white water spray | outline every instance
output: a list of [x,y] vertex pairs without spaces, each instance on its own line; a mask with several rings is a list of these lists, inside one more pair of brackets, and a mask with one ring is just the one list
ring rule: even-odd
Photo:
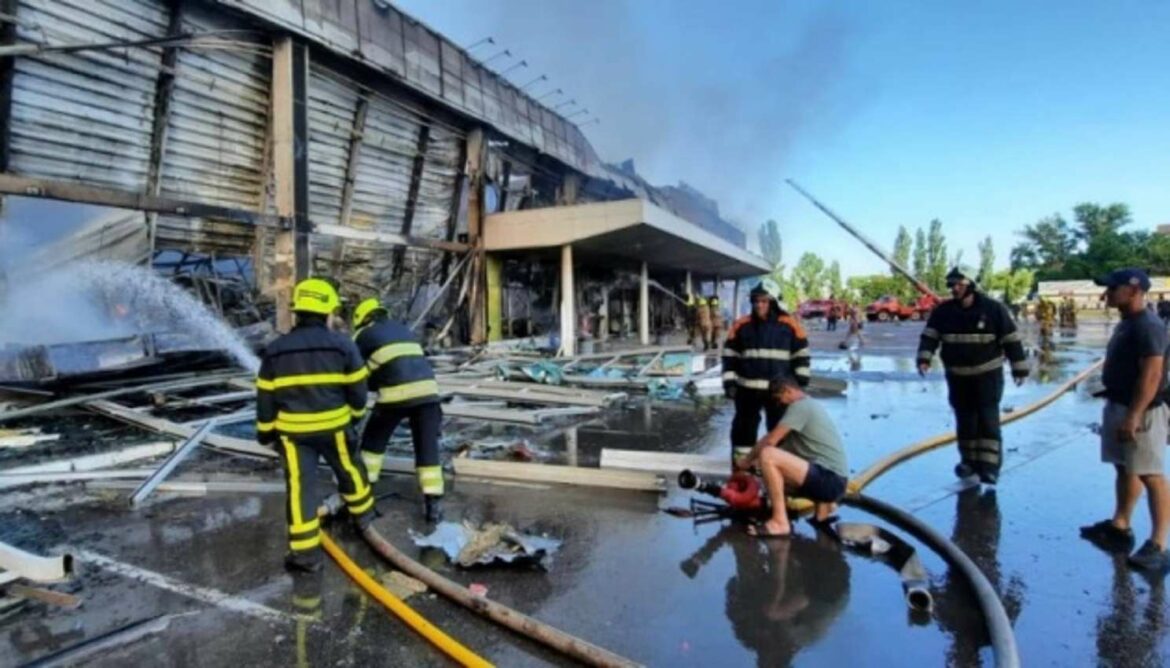
[[147,268],[123,263],[86,261],[60,267],[23,282],[10,276],[8,301],[0,327],[0,343],[27,345],[89,341],[131,335],[142,332],[174,332],[184,334],[211,349],[223,350],[249,371],[258,371],[259,361],[239,336],[191,294]]

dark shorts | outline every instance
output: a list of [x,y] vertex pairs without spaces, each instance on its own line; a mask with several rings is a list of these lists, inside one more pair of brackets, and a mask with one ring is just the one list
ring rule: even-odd
[[805,481],[795,493],[794,496],[808,499],[815,502],[826,503],[836,502],[844,495],[847,482],[846,478],[816,463],[810,463],[808,472]]

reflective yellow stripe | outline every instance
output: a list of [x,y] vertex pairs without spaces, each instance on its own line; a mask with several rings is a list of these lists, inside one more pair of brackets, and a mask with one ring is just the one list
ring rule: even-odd
[[1030,371],[1030,364],[1026,361],[1020,361],[1018,362],[1011,362],[1011,369],[1014,371]]
[[356,419],[362,418],[366,413],[366,407],[362,407],[361,409],[353,409],[351,406],[351,416]]
[[348,405],[326,411],[314,412],[293,412],[279,411],[277,418],[279,421],[300,423],[308,423],[334,419],[338,417],[350,415],[350,407]]
[[308,374],[280,377],[268,382],[262,387],[259,379],[257,384],[258,388],[272,390],[298,386],[305,386],[347,384],[355,383],[368,378],[369,370],[364,366],[348,374],[342,373],[332,373]]
[[367,363],[369,370],[372,371],[389,362],[400,357],[419,357],[424,356],[423,350],[419,344],[414,342],[402,342],[398,343],[394,343],[383,346],[373,353]]
[[989,333],[979,334],[981,333],[962,333],[960,334],[944,334],[941,338],[944,343],[981,344],[994,342],[996,338],[995,334]]
[[361,450],[361,457],[366,468],[368,480],[372,483],[376,482],[379,478],[383,466],[384,454]]
[[256,422],[256,428],[258,432],[267,432],[272,431],[275,427],[275,422]]
[[291,526],[299,526],[305,524],[301,509],[301,488],[299,463],[295,446],[286,438],[281,437],[281,442],[284,448],[285,452],[289,478],[289,497]]
[[320,525],[320,520],[316,517],[308,522],[290,524],[288,528],[290,534],[299,534],[308,532],[318,530]]
[[349,512],[354,515],[366,512],[374,505],[374,497],[371,494],[366,501],[357,505],[352,505],[348,506]]
[[769,386],[769,381],[765,380],[759,380],[738,378],[736,382],[738,385],[749,389],[768,390]]
[[306,609],[312,609],[318,607],[321,602],[321,596],[307,597],[302,597],[294,596],[292,600],[293,605],[299,608]]
[[1022,338],[1021,334],[1017,331],[1010,333],[1001,338],[1001,343],[1021,342]]
[[949,374],[957,376],[971,376],[978,375],[996,370],[1002,367],[1005,359],[1001,356],[982,364],[973,366],[961,367],[948,367],[945,371]]
[[922,350],[917,353],[917,358],[919,361],[928,362],[933,358],[933,353],[927,350]]
[[290,549],[294,551],[304,551],[318,547],[321,543],[321,537],[319,533],[318,534],[310,538],[292,541],[289,542]]
[[810,349],[806,348],[796,352],[791,356],[794,358],[811,358],[811,353]]
[[792,354],[788,350],[766,349],[749,349],[741,352],[740,356],[744,358],[755,359],[789,360]]
[[316,413],[287,413],[282,411],[277,414],[276,427],[279,431],[289,433],[309,433],[330,430],[338,430],[348,425],[351,420],[351,414],[349,406],[343,406],[337,409]]
[[794,370],[794,374],[798,376],[811,377],[811,371],[806,367],[800,367],[795,369]]
[[739,357],[739,353],[736,351],[728,348],[724,348],[722,352],[722,357]]
[[722,380],[727,381],[735,381],[737,377],[736,373],[732,371],[727,371],[722,373]]
[[436,380],[430,379],[381,388],[378,394],[378,403],[395,403],[423,397],[439,395],[439,389]]
[[366,483],[357,467],[355,467],[351,459],[346,442],[345,435],[341,432],[335,433],[335,443],[343,469],[350,477],[356,491],[354,496],[358,498],[362,496],[370,493],[370,488]]
[[441,466],[436,465],[434,466],[422,466],[417,468],[416,472],[422,493],[430,495],[442,495],[444,492],[444,481]]
[[270,380],[262,379],[258,377],[256,381],[256,386],[258,390],[263,390],[270,391],[275,389],[275,384]]
[[937,339],[941,336],[935,328],[927,327],[922,332],[921,336],[928,338]]

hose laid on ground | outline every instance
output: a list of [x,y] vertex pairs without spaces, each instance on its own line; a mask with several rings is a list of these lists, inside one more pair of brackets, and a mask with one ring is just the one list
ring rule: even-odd
[[463,666],[478,668],[489,668],[493,665],[446,634],[380,585],[364,571],[322,531],[321,536],[322,545],[326,551],[350,578],[370,595],[381,603],[410,627],[429,641],[453,660]]
[[949,540],[909,513],[879,500],[857,493],[849,493],[842,499],[843,503],[877,515],[914,535],[946,560],[954,568],[961,572],[970,584],[984,616],[994,653],[996,664],[999,668],[1019,668],[1020,660],[1011,622],[994,587],[975,563],[959,548]]
[[[958,438],[956,432],[949,432],[920,441],[887,456],[867,468],[849,481],[848,488],[850,492],[858,493],[880,476],[896,465],[954,441]],[[1001,424],[1008,424],[1036,412],[1052,403],[1101,367],[1104,359],[1097,361],[1063,384],[1047,396],[1019,410],[1002,414]]]
[[370,547],[401,571],[418,580],[445,597],[515,632],[538,642],[586,665],[622,668],[636,667],[640,664],[566,633],[501,604],[473,594],[469,590],[415,561],[397,549],[378,532],[372,525],[363,530],[363,535]]

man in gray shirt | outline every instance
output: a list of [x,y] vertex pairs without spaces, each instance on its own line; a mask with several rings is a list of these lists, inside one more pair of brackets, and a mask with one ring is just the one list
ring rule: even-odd
[[749,528],[749,533],[764,538],[779,538],[791,535],[791,527],[787,514],[786,494],[809,499],[815,503],[815,517],[817,521],[825,522],[834,510],[836,502],[845,494],[848,472],[843,442],[833,422],[822,406],[805,394],[795,376],[784,375],[770,381],[769,398],[786,406],[785,413],[779,424],[758,441],[749,454],[737,460],[735,465],[738,470],[748,470],[758,462],[771,502],[773,515],[765,522]]
[[1082,536],[1105,548],[1129,551],[1135,543],[1130,518],[1143,489],[1148,493],[1153,526],[1152,535],[1128,560],[1131,566],[1152,572],[1163,572],[1170,567],[1170,554],[1167,550],[1167,536],[1170,529],[1170,490],[1163,470],[1170,410],[1166,404],[1166,357],[1168,341],[1165,324],[1145,307],[1145,296],[1151,286],[1146,272],[1136,269],[1120,269],[1095,282],[1105,288],[1109,307],[1117,308],[1122,317],[1108,345],[1103,373],[1104,390],[1098,395],[1106,398],[1101,427],[1101,459],[1116,468],[1115,494],[1116,504],[1113,518],[1080,528]]

